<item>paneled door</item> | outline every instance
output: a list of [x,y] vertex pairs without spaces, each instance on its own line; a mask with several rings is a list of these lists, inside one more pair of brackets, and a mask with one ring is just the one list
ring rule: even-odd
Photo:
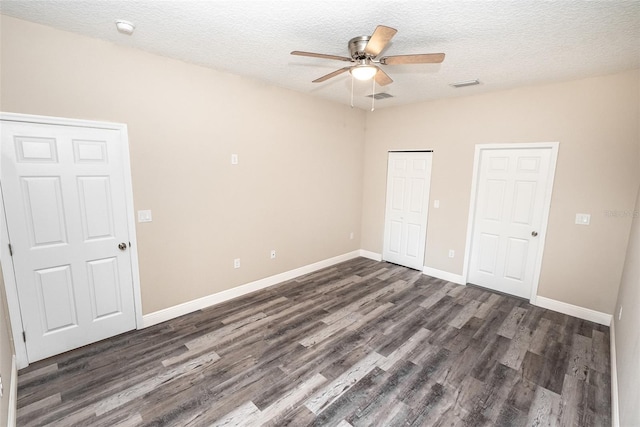
[[418,270],[423,270],[424,262],[432,159],[432,152],[390,152],[388,159],[386,205],[383,253],[384,260]]
[[468,279],[470,283],[513,295],[529,299],[539,265],[536,261],[541,257],[541,241],[544,233],[543,226],[546,222],[547,210],[544,200],[550,200],[551,185],[553,181],[552,148],[515,148],[513,149],[485,149],[480,151],[477,181],[477,187]]
[[136,328],[136,321],[122,155],[119,131],[115,130],[7,121],[1,121],[2,189],[20,309],[26,340],[27,358],[32,362]]

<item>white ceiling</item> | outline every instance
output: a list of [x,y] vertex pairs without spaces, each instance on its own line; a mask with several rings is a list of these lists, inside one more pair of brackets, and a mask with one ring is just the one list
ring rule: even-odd
[[[395,97],[376,102],[376,108],[478,93],[539,83],[568,80],[611,73],[640,67],[640,1],[431,1],[268,1],[103,1],[57,1],[1,0],[0,13],[74,32],[270,83],[282,87],[347,104],[350,100],[351,80],[348,72],[318,85],[310,81],[345,65],[340,61],[292,56],[289,51],[298,50],[348,56],[347,43],[351,37],[371,34],[378,24],[394,27],[399,31],[382,55],[443,52],[447,55],[443,64],[391,65],[384,67],[395,83],[375,90],[389,93]],[[370,104],[371,83],[355,82],[355,105],[366,109]],[[137,27],[133,37],[116,32],[115,19],[131,20]],[[450,83],[478,78],[483,83],[479,86],[457,89],[450,87]]]

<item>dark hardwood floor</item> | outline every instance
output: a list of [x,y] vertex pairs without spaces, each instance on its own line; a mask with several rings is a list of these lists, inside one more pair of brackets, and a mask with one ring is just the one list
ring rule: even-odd
[[520,299],[497,294],[472,286],[458,286],[403,267],[358,258],[229,302],[139,331],[132,332],[33,364],[19,373],[18,426],[233,426],[237,425],[302,426],[431,426],[450,425],[491,426],[610,426],[610,377],[609,328],[533,306]]

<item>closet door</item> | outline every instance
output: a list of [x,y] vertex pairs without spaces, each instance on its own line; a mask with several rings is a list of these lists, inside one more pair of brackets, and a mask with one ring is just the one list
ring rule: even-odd
[[424,265],[426,237],[432,157],[432,152],[390,152],[388,159],[386,206],[383,254],[384,260],[418,270],[422,270]]

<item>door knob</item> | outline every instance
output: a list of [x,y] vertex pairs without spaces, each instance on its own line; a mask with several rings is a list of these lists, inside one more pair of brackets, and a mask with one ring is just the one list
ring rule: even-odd
[[118,244],[118,248],[123,251],[126,250],[127,246],[127,244],[123,242]]
[[534,238],[535,237],[538,235],[538,232],[534,231],[533,230],[531,234]]

